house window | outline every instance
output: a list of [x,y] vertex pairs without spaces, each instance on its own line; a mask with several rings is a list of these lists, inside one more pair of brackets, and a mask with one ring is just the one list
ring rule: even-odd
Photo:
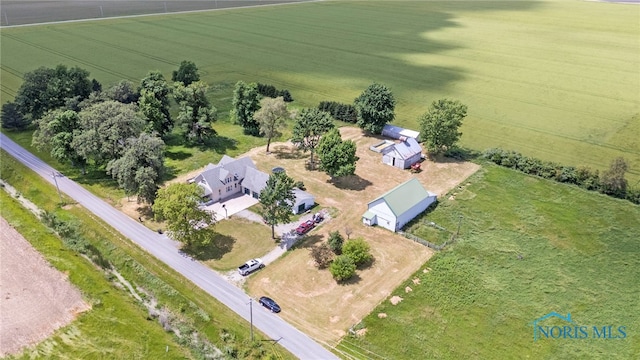
[[227,192],[232,191],[233,187],[229,185],[228,187],[227,185]]

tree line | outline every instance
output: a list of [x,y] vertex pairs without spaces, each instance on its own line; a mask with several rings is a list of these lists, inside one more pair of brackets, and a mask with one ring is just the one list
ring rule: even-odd
[[[3,128],[21,130],[34,126],[33,143],[40,151],[49,151],[52,157],[63,163],[69,163],[85,172],[88,165],[103,169],[114,178],[127,195],[136,195],[139,201],[153,202],[165,171],[164,162],[165,138],[177,124],[182,130],[186,141],[196,141],[201,142],[215,134],[211,125],[216,119],[217,112],[206,97],[207,85],[199,79],[197,67],[191,62],[184,60],[172,75],[173,84],[169,84],[159,71],[150,71],[137,87],[130,80],[123,80],[106,89],[95,79],[89,79],[89,72],[78,67],[59,65],[54,68],[41,67],[26,74],[13,102],[2,105],[1,123]],[[179,108],[177,118],[173,119],[170,113],[171,95]]]
[[525,173],[564,183],[573,184],[585,189],[602,193],[614,197],[628,200],[636,204],[640,204],[640,189],[631,189],[625,175],[628,170],[628,166],[624,158],[620,157],[614,159],[607,170],[601,173],[586,166],[568,166],[525,156],[517,152],[505,150],[498,148],[492,148],[484,151],[482,156],[494,163],[502,166],[515,169]]

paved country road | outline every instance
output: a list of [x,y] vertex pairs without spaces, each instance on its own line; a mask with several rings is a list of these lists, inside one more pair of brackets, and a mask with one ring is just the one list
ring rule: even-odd
[[[86,208],[132,241],[191,281],[248,321],[250,316],[249,297],[245,292],[227,282],[217,273],[198,262],[179,255],[177,243],[163,235],[157,234],[114,208],[73,181],[63,176],[58,175],[55,179],[60,190]],[[300,331],[276,315],[261,307],[255,301],[253,308],[253,323],[255,327],[274,340],[280,339],[278,343],[300,359],[337,359],[337,357]],[[57,171],[4,135],[0,133],[0,146],[11,155],[51,183],[55,184],[53,174],[57,174]]]

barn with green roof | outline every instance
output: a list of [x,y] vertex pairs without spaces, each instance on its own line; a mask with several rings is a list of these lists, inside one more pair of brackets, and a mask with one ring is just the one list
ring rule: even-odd
[[370,226],[377,225],[388,229],[394,232],[399,230],[410,221],[418,215],[423,212],[432,204],[436,202],[436,195],[426,190],[423,186],[415,177],[399,185],[372,201],[368,203],[368,209],[362,216],[363,223]]

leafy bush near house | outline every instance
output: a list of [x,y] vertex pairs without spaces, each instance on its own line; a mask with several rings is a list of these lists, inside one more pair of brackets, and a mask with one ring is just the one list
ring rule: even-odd
[[347,241],[342,247],[342,254],[352,259],[355,265],[360,266],[369,263],[374,259],[370,251],[370,245],[360,238],[351,240]]
[[356,265],[350,257],[346,255],[341,255],[336,257],[334,261],[330,264],[329,270],[334,278],[339,282],[349,280],[355,273],[356,269]]

